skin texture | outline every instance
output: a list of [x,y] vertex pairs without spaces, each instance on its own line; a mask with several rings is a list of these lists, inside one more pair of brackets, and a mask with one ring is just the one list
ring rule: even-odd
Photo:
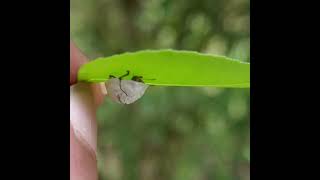
[[73,42],[70,42],[70,180],[97,180],[97,162],[96,158],[97,136],[96,109],[102,102],[103,96],[98,85],[85,84],[77,83],[77,73],[80,66],[88,61],[87,57],[77,48]]

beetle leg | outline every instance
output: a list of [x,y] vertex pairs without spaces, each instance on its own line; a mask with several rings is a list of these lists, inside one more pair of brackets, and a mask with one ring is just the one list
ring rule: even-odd
[[109,75],[109,79],[113,78],[117,78],[115,76],[111,75]]
[[132,79],[133,81],[142,82],[143,83],[142,77],[143,78],[142,76],[133,76]]

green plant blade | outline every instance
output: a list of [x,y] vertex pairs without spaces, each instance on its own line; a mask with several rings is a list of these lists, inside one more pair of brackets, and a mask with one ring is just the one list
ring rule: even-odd
[[122,78],[125,79],[130,79],[134,76],[143,76],[144,83],[151,85],[174,86],[208,86],[221,87],[244,88],[250,88],[250,64],[235,60],[225,57],[199,53],[191,51],[165,50],[145,50],[143,51],[133,52],[121,54],[103,58],[99,58],[81,66],[78,75],[78,81],[89,82],[103,82],[109,79],[109,74],[118,77],[125,75],[128,69],[130,72],[129,76]]

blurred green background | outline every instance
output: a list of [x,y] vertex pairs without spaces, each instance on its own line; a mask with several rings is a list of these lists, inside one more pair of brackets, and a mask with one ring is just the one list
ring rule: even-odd
[[[183,87],[150,87],[142,98],[134,104],[125,106],[114,103],[106,98],[102,106],[98,111],[98,156],[99,180],[243,180],[250,179],[250,119],[249,115],[250,105],[250,89],[189,88]],[[191,50],[222,55],[250,62],[250,0],[71,0],[71,38],[84,53],[92,59],[124,52],[146,49],[160,49],[167,48]]]

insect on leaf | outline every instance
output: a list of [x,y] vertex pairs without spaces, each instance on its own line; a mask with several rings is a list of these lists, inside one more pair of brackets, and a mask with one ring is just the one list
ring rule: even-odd
[[206,86],[219,87],[242,88],[250,88],[250,63],[243,62],[226,57],[200,53],[191,51],[167,50],[144,50],[142,51],[125,53],[97,59],[83,65],[80,69],[78,75],[78,81],[95,83],[98,82],[104,82],[109,79],[110,74],[119,77],[129,70],[131,74],[123,79],[129,80],[134,76],[142,76],[144,83],[150,85],[173,86]]

